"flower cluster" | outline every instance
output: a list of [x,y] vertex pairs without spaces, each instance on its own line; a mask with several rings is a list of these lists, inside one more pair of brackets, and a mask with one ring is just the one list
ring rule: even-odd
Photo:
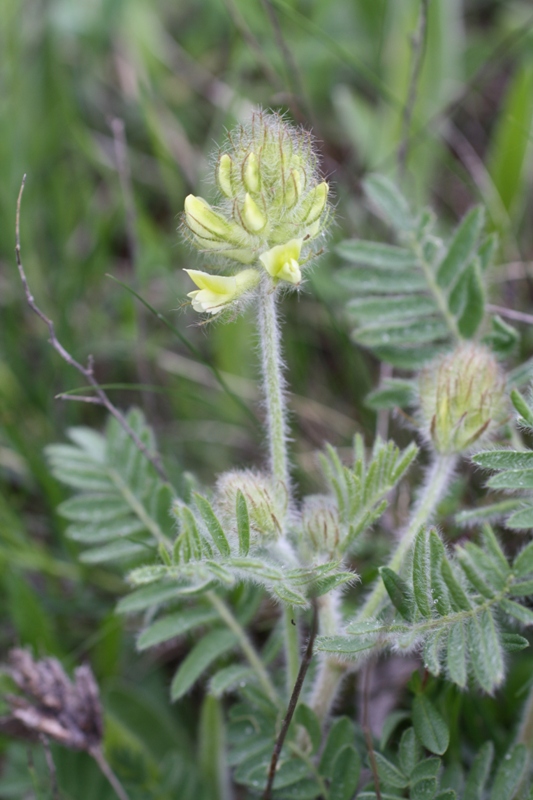
[[184,227],[186,237],[195,248],[207,255],[223,258],[232,275],[216,276],[196,270],[186,270],[199,289],[189,293],[196,311],[215,315],[257,287],[263,276],[267,276],[276,287],[281,281],[297,287],[302,279],[302,267],[314,255],[313,242],[323,232],[328,220],[328,184],[320,178],[312,138],[308,132],[294,128],[277,115],[259,111],[254,113],[250,124],[229,135],[227,147],[220,152],[215,168],[216,181],[220,194],[220,202],[214,207],[202,198],[190,195],[185,200]]
[[439,358],[422,370],[419,379],[420,408],[426,432],[437,452],[447,454],[463,452],[501,423],[505,415],[505,378],[493,354],[484,346],[469,342],[460,344],[454,351]]

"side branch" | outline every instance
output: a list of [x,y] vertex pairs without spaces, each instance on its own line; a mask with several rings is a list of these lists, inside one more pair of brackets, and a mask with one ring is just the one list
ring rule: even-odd
[[53,321],[39,308],[31,292],[23,266],[21,256],[20,233],[20,214],[22,197],[27,176],[24,174],[17,201],[16,216],[16,241],[15,250],[17,266],[24,290],[27,303],[30,308],[44,323],[48,327],[50,344],[63,360],[78,371],[95,391],[95,398],[91,401],[106,408],[110,414],[114,417],[134,443],[138,449],[152,465],[161,479],[166,482],[168,478],[159,456],[152,454],[129,424],[124,416],[111,401],[94,376],[93,359],[90,355],[86,368],[72,356],[63,346],[57,338]]

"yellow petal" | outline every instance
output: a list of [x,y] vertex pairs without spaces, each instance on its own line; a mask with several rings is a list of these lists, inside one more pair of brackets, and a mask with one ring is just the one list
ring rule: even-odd
[[298,261],[303,243],[303,239],[294,239],[282,245],[277,245],[259,256],[259,259],[269,274],[274,278],[288,281],[293,284],[298,284],[301,280],[301,273]]

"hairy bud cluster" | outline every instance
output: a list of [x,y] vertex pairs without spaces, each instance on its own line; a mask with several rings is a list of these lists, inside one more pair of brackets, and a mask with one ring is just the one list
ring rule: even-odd
[[439,358],[422,370],[419,379],[419,390],[420,408],[425,429],[437,452],[442,454],[461,453],[488,434],[501,423],[505,415],[505,378],[494,356],[486,347],[473,343],[463,343],[452,352]]
[[325,495],[311,495],[304,499],[301,512],[302,528],[305,539],[314,552],[328,555],[331,559],[339,544],[341,537],[341,528],[338,510],[332,498]]
[[277,489],[271,476],[252,470],[235,470],[222,474],[217,482],[217,507],[223,517],[229,521],[235,519],[236,506],[238,491],[242,492],[247,504],[251,530],[263,538],[275,539],[282,533],[280,522],[285,517],[287,498],[283,501],[280,497],[284,494]]
[[[257,272],[255,283],[251,278],[231,286],[231,291],[223,292],[223,301],[203,308],[197,292],[192,299],[195,310],[215,314],[255,287],[261,276],[267,274],[276,286],[280,281],[292,285],[301,284],[302,267],[313,255],[313,241],[323,232],[328,220],[328,184],[320,178],[311,134],[288,124],[278,115],[259,111],[254,113],[250,124],[229,134],[227,145],[220,153],[215,168],[215,175],[221,198],[218,206],[212,206],[201,197],[190,195],[185,200],[184,228],[188,240],[202,253],[222,257],[235,269],[240,265],[246,265]],[[209,290],[216,291],[209,283],[210,274],[190,271],[197,286],[199,274]]]

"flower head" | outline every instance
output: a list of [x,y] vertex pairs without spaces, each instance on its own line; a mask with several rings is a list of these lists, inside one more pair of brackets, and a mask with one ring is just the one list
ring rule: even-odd
[[422,370],[419,379],[419,390],[420,408],[424,426],[437,452],[444,454],[459,453],[468,449],[502,422],[505,415],[505,382],[503,374],[493,354],[486,347],[471,342],[460,344],[454,351],[437,359]]
[[[220,193],[220,202],[214,207],[201,197],[190,195],[185,200],[184,227],[186,236],[193,246],[207,255],[220,257],[236,266],[243,264],[256,270],[259,276],[269,276],[275,285],[281,282],[297,286],[301,281],[303,264],[308,262],[315,252],[313,243],[324,231],[329,219],[328,184],[320,177],[312,139],[309,133],[288,124],[279,115],[258,111],[253,114],[250,124],[232,132],[218,157],[215,167],[216,182]],[[197,294],[193,299],[193,306],[200,311],[202,301]]]
[[254,470],[233,470],[221,475],[217,483],[217,507],[222,517],[228,520],[234,519],[238,491],[242,492],[247,504],[251,529],[262,539],[276,539],[281,533],[281,522],[284,517],[286,509],[286,498],[276,485],[270,476]]

